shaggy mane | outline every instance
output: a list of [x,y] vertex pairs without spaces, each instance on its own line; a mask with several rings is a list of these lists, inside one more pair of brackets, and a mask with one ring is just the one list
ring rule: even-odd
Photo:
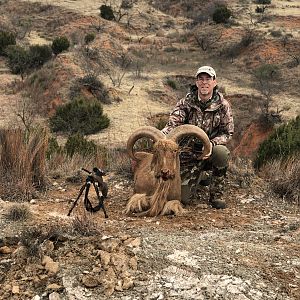
[[138,216],[147,216],[151,217],[158,216],[162,211],[167,201],[167,198],[171,182],[170,180],[164,181],[160,178],[158,181],[157,187],[153,195],[151,196],[150,201],[150,208],[147,210],[138,214]]

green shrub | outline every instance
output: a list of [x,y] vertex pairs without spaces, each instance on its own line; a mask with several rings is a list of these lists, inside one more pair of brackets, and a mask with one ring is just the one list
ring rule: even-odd
[[15,45],[16,43],[15,35],[13,33],[0,30],[0,55],[4,55],[6,54],[5,51],[6,47],[10,45]]
[[213,21],[217,23],[227,23],[229,19],[232,15],[232,13],[230,9],[229,9],[224,5],[219,5],[221,6],[217,6],[213,13]]
[[62,52],[68,50],[69,46],[70,48],[70,43],[67,37],[63,36],[59,37],[57,37],[53,40],[52,45],[51,47],[54,54],[57,55]]
[[263,7],[257,6],[255,10],[256,13],[264,13],[264,12],[266,8],[267,7]]
[[25,74],[29,67],[29,58],[28,51],[22,47],[21,46],[13,45],[8,45],[6,49],[6,54],[8,58],[8,65],[10,69],[13,74],[21,74],[22,78],[24,74]]
[[84,136],[80,134],[76,134],[70,136],[67,141],[64,148],[67,154],[68,155],[72,157],[75,153],[77,153],[83,155],[83,156],[92,155],[96,154],[97,150],[97,145],[92,141],[90,141],[86,140]]
[[290,121],[290,122],[279,127],[269,136],[269,138],[262,143],[259,148],[254,162],[254,167],[259,168],[267,162],[276,159],[285,159],[289,158],[292,154],[300,152],[300,116],[297,116],[296,119]]
[[105,5],[101,5],[100,10],[100,14],[101,18],[108,20],[115,20],[115,17],[112,9],[111,6]]
[[56,114],[50,118],[50,123],[51,129],[55,132],[61,131],[62,132],[77,133],[88,134],[92,134],[97,132],[109,126],[110,121],[107,116],[103,114],[103,109],[101,103],[97,102],[93,102],[87,101],[82,98],[77,98],[71,102],[61,106],[57,108]]
[[280,30],[271,30],[270,33],[273,37],[282,37],[282,31]]
[[177,88],[176,82],[175,81],[171,79],[167,79],[167,82],[166,82],[168,86],[169,86],[173,89],[176,90]]
[[91,42],[95,39],[95,34],[93,33],[89,33],[87,34],[86,34],[84,38],[85,44],[89,44]]
[[52,52],[51,48],[47,45],[32,45],[34,46],[30,46],[28,52],[28,60],[29,58],[28,65],[29,63],[28,67],[31,69],[32,68],[36,68],[41,66],[52,58]]

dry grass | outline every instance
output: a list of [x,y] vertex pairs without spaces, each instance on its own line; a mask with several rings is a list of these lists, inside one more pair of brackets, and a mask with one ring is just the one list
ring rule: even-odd
[[85,236],[89,236],[96,235],[101,233],[101,229],[97,223],[93,218],[92,214],[82,209],[80,213],[76,214],[73,220],[72,221],[72,229],[73,229],[75,233]]
[[298,156],[293,156],[286,161],[279,160],[275,160],[267,164],[262,168],[261,172],[263,176],[268,178],[271,186],[274,192],[278,194],[283,198],[295,204],[300,205],[300,160]]
[[73,176],[78,176],[78,171],[84,168],[89,170],[94,169],[92,168],[96,166],[102,169],[106,167],[106,153],[99,151],[94,155],[90,155],[84,156],[81,154],[76,153],[71,157],[65,153],[56,153],[52,155],[51,159],[47,161],[47,171],[49,175],[54,178],[68,177]]
[[12,221],[24,221],[30,218],[31,214],[30,207],[26,204],[13,204],[8,210],[5,215],[6,219]]
[[250,186],[255,174],[251,159],[237,157],[233,157],[230,161],[228,170],[230,175],[231,175],[233,181],[241,187],[246,187]]
[[20,201],[30,200],[36,188],[44,188],[46,184],[46,179],[45,160],[48,141],[47,132],[43,129],[38,129],[26,135],[22,129],[4,129],[0,131],[1,148],[0,157],[0,170],[1,174],[0,183],[0,194],[4,199]]

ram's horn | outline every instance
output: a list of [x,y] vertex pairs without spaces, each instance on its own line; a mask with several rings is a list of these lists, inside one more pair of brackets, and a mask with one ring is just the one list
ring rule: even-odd
[[127,150],[128,154],[132,159],[137,160],[137,159],[134,154],[133,148],[137,140],[141,139],[142,138],[147,138],[151,139],[155,142],[160,139],[166,139],[166,136],[158,129],[154,127],[150,126],[145,126],[138,129],[132,133],[128,139],[127,144]]
[[203,144],[203,152],[201,156],[202,157],[210,153],[211,149],[211,144],[209,139],[206,133],[200,128],[194,125],[189,124],[185,124],[174,128],[167,136],[167,138],[172,140],[176,142],[180,139],[186,136],[194,136],[200,139]]

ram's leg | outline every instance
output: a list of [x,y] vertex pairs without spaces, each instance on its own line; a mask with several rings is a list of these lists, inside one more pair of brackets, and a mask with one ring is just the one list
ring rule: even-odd
[[127,215],[131,213],[137,213],[142,212],[150,208],[149,197],[145,195],[147,194],[134,194],[129,200],[126,206],[125,210],[125,214]]
[[185,210],[184,210],[180,201],[178,200],[170,200],[172,201],[167,201],[161,213],[161,215],[168,215],[173,214],[177,216],[184,214]]

